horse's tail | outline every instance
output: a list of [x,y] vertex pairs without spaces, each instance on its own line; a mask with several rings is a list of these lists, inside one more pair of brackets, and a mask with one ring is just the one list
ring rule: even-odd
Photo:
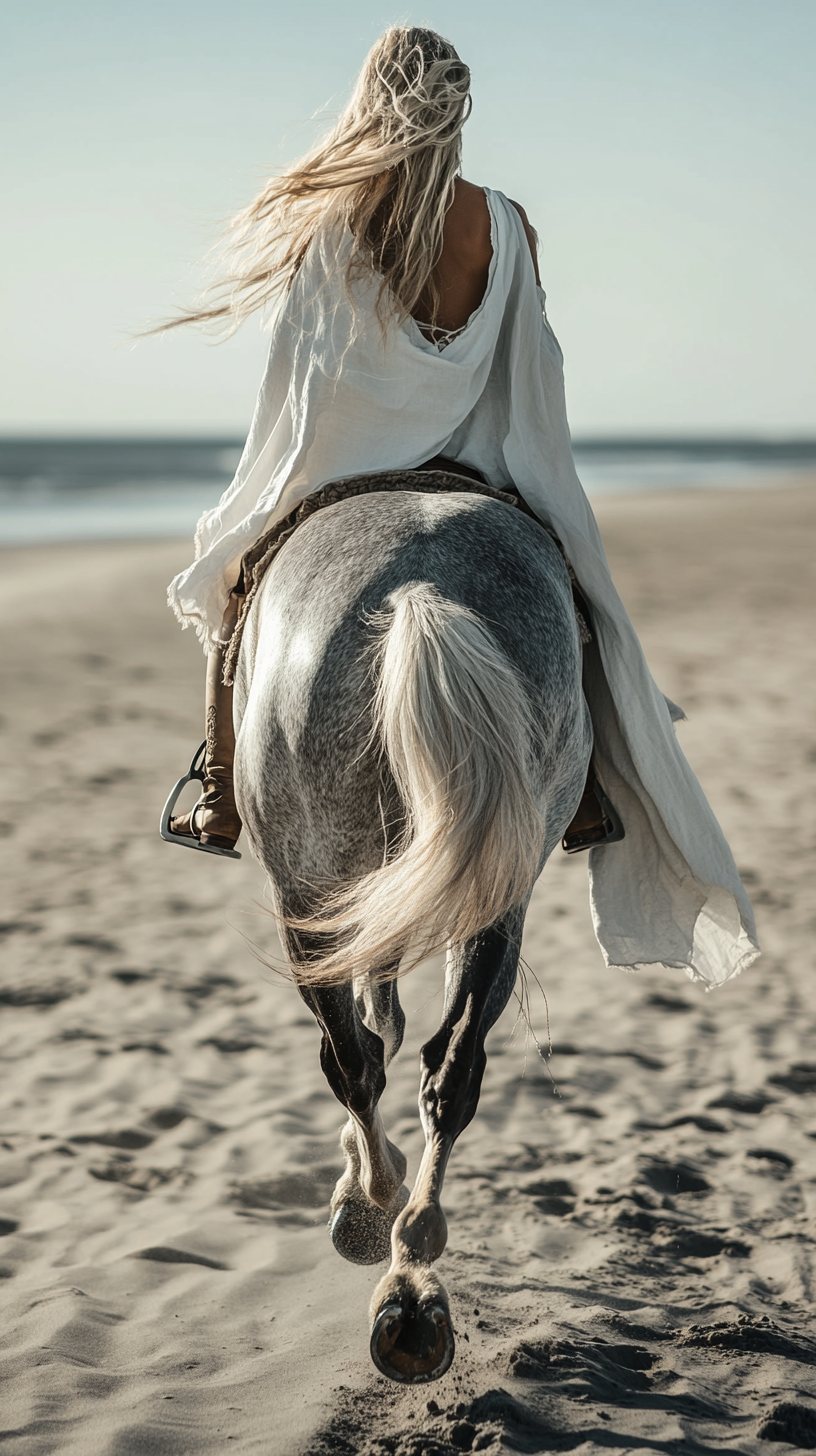
[[475,613],[444,598],[431,583],[411,583],[394,592],[381,616],[373,741],[384,749],[405,810],[406,830],[380,868],[332,895],[318,914],[290,923],[290,931],[310,931],[308,943],[315,948],[315,931],[326,949],[300,963],[299,978],[342,983],[357,975],[393,975],[398,964],[404,972],[447,942],[460,945],[526,899],[539,870],[544,827],[535,792],[532,758],[536,734],[529,701],[519,675]]

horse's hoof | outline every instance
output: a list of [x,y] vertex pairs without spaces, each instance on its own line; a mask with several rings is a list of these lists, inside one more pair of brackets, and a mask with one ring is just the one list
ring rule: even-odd
[[399,1281],[399,1287],[379,1309],[374,1320],[370,1344],[372,1360],[379,1371],[388,1378],[401,1383],[412,1384],[426,1383],[442,1377],[451,1366],[455,1352],[455,1341],[446,1295],[437,1280],[432,1281],[436,1287],[411,1289],[409,1280],[404,1278]]
[[373,1265],[389,1259],[391,1255],[391,1232],[396,1216],[407,1201],[407,1190],[403,1187],[400,1191],[397,1205],[392,1212],[386,1212],[363,1198],[347,1200],[338,1207],[330,1219],[329,1230],[334,1247],[341,1256],[353,1263],[361,1265]]

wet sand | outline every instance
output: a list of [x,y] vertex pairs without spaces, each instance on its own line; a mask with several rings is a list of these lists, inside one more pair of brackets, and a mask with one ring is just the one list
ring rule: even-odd
[[[203,656],[164,608],[164,584],[188,559],[185,543],[57,547],[0,552],[4,666],[0,1174],[0,1431],[6,1456],[170,1456],[245,1451],[274,1456],[450,1456],[459,1451],[765,1452],[816,1446],[816,1069],[813,947],[816,928],[816,670],[813,625],[816,483],[798,489],[605,499],[598,511],[616,578],[661,687],[689,712],[680,738],[729,836],[756,906],[763,960],[710,996],[675,972],[623,975],[605,970],[590,927],[584,861],[558,856],[540,880],[528,920],[524,954],[546,991],[554,1053],[546,1069],[511,1007],[493,1033],[480,1112],[454,1153],[445,1191],[451,1241],[438,1269],[450,1292],[459,1350],[451,1373],[432,1386],[401,1389],[378,1376],[368,1360],[366,1307],[381,1270],[354,1268],[334,1255],[324,1227],[342,1117],[318,1070],[318,1031],[294,992],[255,960],[245,937],[275,949],[258,866],[185,853],[160,843],[154,830],[161,801],[200,735]],[[418,1046],[437,1026],[440,966],[429,962],[402,984],[409,1029],[384,1099],[385,1122],[415,1170],[422,1142],[416,1112]],[[545,1003],[531,979],[532,1024],[546,1045]]]

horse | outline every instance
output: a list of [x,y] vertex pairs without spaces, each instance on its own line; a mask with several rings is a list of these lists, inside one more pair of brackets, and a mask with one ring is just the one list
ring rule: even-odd
[[[372,1298],[370,1352],[377,1369],[392,1380],[413,1384],[440,1378],[454,1360],[455,1340],[447,1293],[432,1267],[446,1247],[447,1227],[441,1203],[444,1174],[455,1141],[476,1113],[486,1061],[485,1039],[514,990],[526,909],[534,882],[571,819],[583,791],[592,748],[592,727],[582,688],[582,651],[567,566],[550,533],[511,504],[486,495],[407,492],[342,499],[313,515],[291,536],[264,578],[246,624],[235,676],[236,797],[251,848],[268,874],[290,972],[322,1032],[321,1065],[331,1090],[349,1115],[340,1137],[346,1165],[332,1196],[329,1231],[337,1252],[360,1265],[391,1261]],[[442,1023],[421,1051],[419,1108],[426,1146],[412,1191],[405,1189],[406,1158],[387,1137],[377,1105],[405,1028],[397,981],[424,953],[447,946]]]

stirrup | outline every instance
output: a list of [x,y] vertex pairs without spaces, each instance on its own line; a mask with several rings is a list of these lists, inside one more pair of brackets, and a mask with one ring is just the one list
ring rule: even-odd
[[620,817],[611,802],[605,794],[598,780],[594,778],[591,786],[603,812],[603,824],[594,826],[582,831],[578,831],[568,840],[566,834],[562,840],[562,848],[568,855],[620,842],[625,838],[625,830]]
[[206,746],[206,739],[195,752],[188,771],[174,786],[163,808],[160,820],[159,831],[161,838],[169,843],[224,857],[240,859],[242,855],[235,850],[202,843],[199,838],[193,835],[178,834],[171,831],[170,825],[176,803],[187,784],[194,780],[204,783],[204,767]]

